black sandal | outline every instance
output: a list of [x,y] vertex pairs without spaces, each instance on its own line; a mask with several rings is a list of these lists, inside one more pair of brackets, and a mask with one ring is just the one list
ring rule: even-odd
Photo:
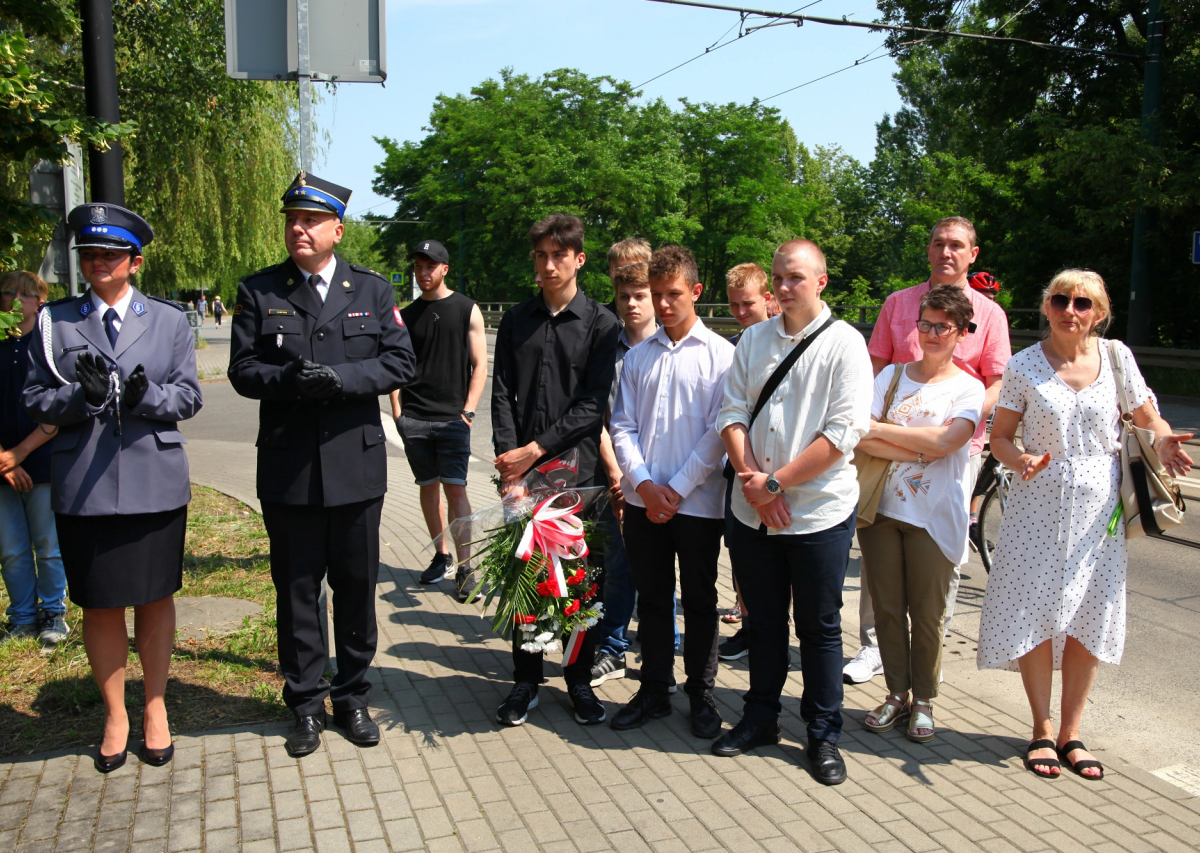
[[[1104,777],[1104,769],[1100,761],[1089,759],[1083,759],[1073,763],[1069,760],[1068,755],[1071,751],[1080,750],[1088,751],[1086,747],[1081,741],[1075,740],[1068,743],[1057,749],[1058,754],[1062,761],[1074,772],[1081,777],[1090,781],[1098,781]],[[1098,768],[1100,771],[1099,775],[1090,775],[1080,772],[1088,768]]]
[[1046,758],[1030,759],[1028,754],[1037,749],[1056,749],[1055,742],[1047,738],[1029,742],[1024,763],[1026,769],[1043,778],[1054,779],[1058,778],[1062,773],[1055,774],[1038,768],[1042,766],[1049,768],[1061,768],[1060,760]]

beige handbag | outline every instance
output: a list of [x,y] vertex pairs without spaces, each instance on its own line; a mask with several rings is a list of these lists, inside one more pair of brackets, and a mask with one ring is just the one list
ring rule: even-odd
[[[856,466],[859,494],[856,527],[860,529],[872,525],[875,519],[892,461],[874,456],[856,447],[852,462]],[[885,399],[880,422],[887,422],[886,417],[894,399],[899,379],[907,365],[898,364],[893,374]]]
[[1179,486],[1163,466],[1154,445],[1154,432],[1135,426],[1127,395],[1123,362],[1115,340],[1107,340],[1108,350],[1120,403],[1121,506],[1124,514],[1126,539],[1135,539],[1145,535],[1160,535],[1165,531],[1184,524],[1185,519],[1185,505]]

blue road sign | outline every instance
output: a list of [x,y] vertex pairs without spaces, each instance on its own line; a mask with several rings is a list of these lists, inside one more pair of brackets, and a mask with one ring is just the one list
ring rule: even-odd
[[1193,233],[1193,264],[1200,264],[1200,230]]
[[395,272],[391,274],[391,283],[394,285],[404,285],[404,277],[403,273],[395,273]]

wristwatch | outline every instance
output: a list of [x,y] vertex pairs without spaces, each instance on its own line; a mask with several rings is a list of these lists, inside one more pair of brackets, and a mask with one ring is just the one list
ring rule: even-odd
[[473,422],[475,415],[474,411],[464,409],[460,411],[460,415],[468,419],[468,421]]
[[769,475],[766,481],[765,487],[768,493],[774,495],[778,495],[783,491],[783,487],[774,475]]

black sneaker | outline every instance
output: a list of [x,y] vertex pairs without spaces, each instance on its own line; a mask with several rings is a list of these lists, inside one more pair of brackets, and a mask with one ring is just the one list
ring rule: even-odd
[[605,721],[606,715],[604,704],[597,699],[589,684],[583,683],[578,683],[568,687],[568,694],[574,706],[575,718],[578,723],[585,726],[597,725]]
[[649,683],[642,685],[631,701],[619,710],[612,723],[613,730],[627,730],[642,726],[652,719],[659,719],[669,716],[673,709],[669,695],[662,685]]
[[722,722],[719,711],[710,691],[705,691],[704,693],[690,696],[690,719],[692,731],[695,736],[707,739],[713,739],[721,734]]
[[474,594],[479,584],[478,571],[470,568],[464,565],[460,565],[455,576],[455,584],[457,596],[457,600],[461,603],[466,603]]
[[432,584],[443,580],[446,576],[450,563],[449,555],[440,552],[435,554],[428,567],[422,574],[419,580],[421,584]]
[[602,650],[597,656],[595,663],[592,668],[590,686],[594,688],[599,686],[607,680],[624,678],[626,673],[625,654],[617,655]]
[[745,629],[741,628],[730,638],[721,642],[718,646],[718,658],[727,661],[738,660],[748,655],[748,646]]
[[516,682],[507,699],[499,707],[496,714],[496,721],[502,725],[511,726],[518,726],[523,724],[527,718],[528,711],[538,706],[538,685],[522,682]]

